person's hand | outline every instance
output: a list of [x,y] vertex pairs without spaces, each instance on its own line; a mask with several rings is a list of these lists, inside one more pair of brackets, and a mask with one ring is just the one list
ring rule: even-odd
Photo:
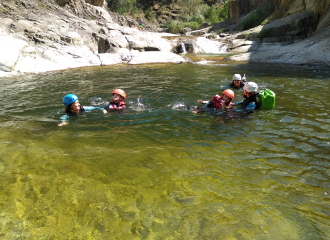
[[108,112],[104,109],[102,110],[105,115],[106,113]]
[[202,100],[198,100],[198,103],[203,103],[203,101]]
[[68,125],[68,121],[64,121],[66,122],[63,122],[57,125],[61,127],[62,126]]

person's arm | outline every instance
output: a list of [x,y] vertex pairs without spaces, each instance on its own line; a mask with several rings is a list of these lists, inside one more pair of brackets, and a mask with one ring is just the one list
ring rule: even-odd
[[[256,106],[257,105],[253,102],[251,102],[243,109],[233,109],[234,112],[244,112],[242,111],[250,113],[255,112]],[[238,105],[242,103],[243,101],[239,102],[234,104],[234,105]]]
[[247,105],[249,106],[245,106],[247,107],[243,110],[250,112],[253,111],[255,111],[256,107],[256,106],[255,102],[251,102]]
[[198,100],[198,103],[205,104],[209,103],[209,101]]
[[59,126],[63,126],[68,124],[68,121],[67,121],[69,117],[66,113],[65,115],[61,116],[60,120],[61,118],[61,123],[57,125]]
[[242,101],[234,103],[233,104],[233,105],[237,105],[242,104],[243,100]]
[[104,108],[91,106],[85,106],[83,107],[86,112],[89,112],[95,109],[99,109],[100,110],[104,113],[108,113],[107,112]]

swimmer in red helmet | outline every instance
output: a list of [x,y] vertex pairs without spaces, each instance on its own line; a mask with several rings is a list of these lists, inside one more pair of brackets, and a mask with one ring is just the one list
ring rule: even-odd
[[122,102],[124,101],[126,97],[126,93],[121,89],[116,89],[112,92],[113,100],[109,102],[109,103],[105,108],[105,109],[110,110],[124,110],[122,109],[126,108],[126,103]]
[[224,108],[228,108],[233,105],[234,105],[233,100],[235,95],[233,91],[229,89],[226,89],[222,94],[221,96],[217,95],[214,96],[210,101],[206,101],[198,100],[198,102],[203,104],[207,104],[206,107],[208,108],[217,109]]

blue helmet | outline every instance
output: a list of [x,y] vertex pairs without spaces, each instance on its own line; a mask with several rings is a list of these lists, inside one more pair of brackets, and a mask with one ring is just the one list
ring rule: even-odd
[[66,95],[63,99],[63,103],[65,106],[66,107],[71,104],[75,102],[75,101],[79,99],[76,95],[73,94],[70,94]]

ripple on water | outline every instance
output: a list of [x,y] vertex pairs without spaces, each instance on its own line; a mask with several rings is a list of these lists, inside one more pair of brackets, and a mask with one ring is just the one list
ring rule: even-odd
[[[182,238],[199,239],[201,235],[206,239],[230,238],[235,239],[284,239],[325,239],[330,233],[328,225],[330,209],[328,204],[330,188],[329,135],[329,86],[323,83],[329,79],[329,70],[317,69],[316,73],[303,67],[266,64],[209,64],[203,65],[182,64],[174,65],[127,67],[121,66],[81,69],[4,79],[0,91],[3,98],[0,116],[0,153],[2,220],[2,237],[7,239],[20,238],[93,238],[106,239],[126,237],[144,239]],[[233,73],[246,74],[248,80],[273,90],[276,94],[276,109],[264,110],[248,115],[225,112],[212,113],[208,112],[193,113],[185,108],[189,105],[197,106],[197,99],[206,100],[220,92],[219,85],[227,85]],[[70,92],[78,95],[82,104],[104,106],[110,99],[114,88],[123,88],[126,92],[129,109],[122,112],[111,112],[105,115],[98,110],[69,120],[69,125],[59,128],[57,124],[63,112],[62,97]],[[242,91],[235,90],[235,101],[242,100]]]

